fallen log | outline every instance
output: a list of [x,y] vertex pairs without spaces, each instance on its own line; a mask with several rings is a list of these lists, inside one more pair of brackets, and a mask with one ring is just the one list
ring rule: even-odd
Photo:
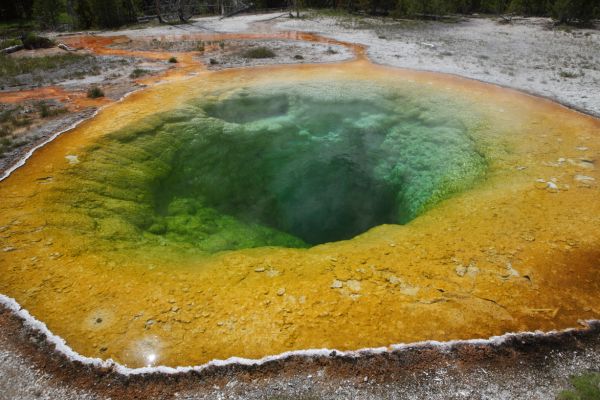
[[22,45],[14,45],[0,50],[0,53],[4,54],[8,54],[13,53],[20,50],[24,48],[24,46]]
[[77,49],[71,47],[63,43],[60,43],[56,46],[59,48],[63,50],[71,52],[72,51],[76,51]]

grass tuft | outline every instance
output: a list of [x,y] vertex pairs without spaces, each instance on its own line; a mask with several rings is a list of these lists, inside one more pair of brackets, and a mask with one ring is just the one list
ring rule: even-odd
[[243,55],[246,58],[258,59],[269,58],[274,58],[276,55],[272,50],[266,47],[258,47],[256,48],[250,49],[244,52]]
[[28,33],[23,40],[23,44],[25,48],[30,50],[42,48],[50,48],[55,46],[55,42],[48,38],[34,34],[35,33]]
[[63,68],[67,66],[78,62],[89,56],[68,53],[60,55],[40,57],[27,57],[17,58],[4,55],[0,55],[0,75],[4,78],[12,77],[24,74],[38,72]]
[[87,97],[95,99],[96,98],[104,97],[104,92],[99,88],[94,86],[87,90]]
[[580,76],[577,73],[569,71],[565,71],[563,70],[559,72],[559,76],[563,78],[575,78]]
[[139,68],[135,68],[131,73],[129,76],[131,79],[135,79],[147,74],[150,71],[143,69]]
[[600,399],[600,373],[589,373],[578,376],[571,377],[570,382],[573,387],[571,390],[564,390],[559,394],[558,399],[563,400],[596,400]]

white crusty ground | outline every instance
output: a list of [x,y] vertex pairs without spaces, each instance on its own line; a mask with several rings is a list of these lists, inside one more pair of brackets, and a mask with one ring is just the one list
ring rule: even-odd
[[[368,45],[368,56],[374,62],[392,66],[453,74],[517,89],[556,100],[561,103],[600,117],[600,30],[584,29],[565,30],[552,28],[550,19],[542,18],[515,19],[509,24],[501,24],[489,18],[469,18],[457,23],[425,22],[361,19],[345,17],[303,20],[291,19],[277,24],[276,29],[311,31],[340,40]],[[576,77],[563,77],[560,73],[574,73]]]
[[[452,23],[429,21],[414,21],[344,16],[330,17],[307,13],[305,18],[288,18],[286,13],[263,14],[235,16],[221,20],[217,17],[198,18],[188,25],[164,26],[108,32],[101,35],[123,34],[133,37],[147,35],[182,35],[196,33],[229,33],[291,31],[311,32],[342,41],[362,44],[368,47],[368,57],[375,63],[398,67],[453,74],[524,91],[536,95],[546,97],[590,114],[600,117],[600,29],[557,28],[552,26],[552,20],[545,18],[514,18],[510,24],[502,24],[491,18],[463,18],[460,22]],[[563,76],[572,73],[576,76]]]

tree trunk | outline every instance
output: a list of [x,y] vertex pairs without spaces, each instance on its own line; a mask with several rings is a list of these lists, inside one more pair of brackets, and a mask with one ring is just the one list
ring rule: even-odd
[[164,23],[164,20],[163,20],[161,15],[160,0],[154,0],[155,7],[155,11],[157,16],[160,23]]

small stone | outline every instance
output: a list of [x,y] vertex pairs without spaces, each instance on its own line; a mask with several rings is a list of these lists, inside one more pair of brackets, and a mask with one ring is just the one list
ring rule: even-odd
[[260,273],[260,272],[264,272],[266,269],[263,267],[257,267],[259,268],[255,268],[254,271]]
[[357,292],[355,291],[360,291],[361,287],[361,283],[359,281],[355,280],[349,280],[346,282],[346,286],[351,290]]
[[574,180],[580,182],[588,183],[596,180],[595,179],[595,178],[589,176],[576,174],[574,177]]
[[283,296],[284,295],[286,291],[285,288],[279,288],[277,292],[278,297],[279,296]]
[[343,287],[343,282],[339,280],[336,279],[332,282],[331,287],[333,289],[338,289]]
[[408,296],[416,296],[420,290],[420,288],[419,287],[405,286],[400,289],[400,293],[401,293]]
[[467,273],[467,269],[464,265],[460,264],[462,265],[458,265],[455,269],[456,274],[460,277],[462,277]]
[[474,262],[471,262],[467,268],[467,274],[470,276],[475,276],[479,273],[479,269]]
[[6,252],[10,252],[16,250],[14,247],[9,247],[11,246],[3,248],[3,251]]
[[67,155],[65,157],[69,163],[70,164],[72,165],[80,163],[77,155]]
[[559,190],[558,186],[553,182],[547,182],[546,185],[546,189],[551,192],[558,192]]

